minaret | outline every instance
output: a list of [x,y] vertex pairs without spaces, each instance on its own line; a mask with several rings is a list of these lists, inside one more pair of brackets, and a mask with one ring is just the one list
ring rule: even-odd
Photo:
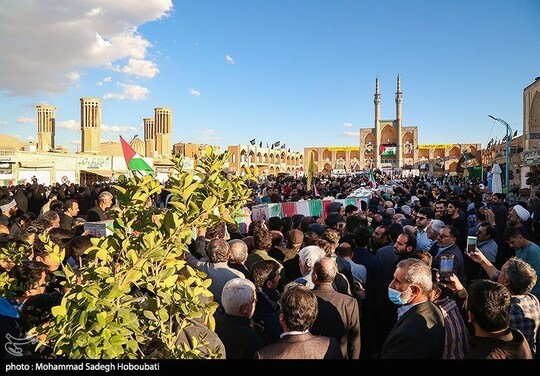
[[376,87],[374,96],[375,112],[375,145],[373,145],[375,156],[375,168],[379,168],[381,161],[379,150],[379,146],[381,142],[380,116],[380,106],[381,98],[379,88],[379,80],[377,75],[376,80]]
[[101,99],[97,98],[84,97],[80,99],[81,105],[81,152],[86,153],[101,153],[101,140],[100,136],[101,120],[101,108],[102,104]]
[[155,108],[155,133],[156,131],[155,143],[157,155],[166,158],[171,157],[172,153],[171,146],[172,115],[171,108],[161,107],[163,108]]
[[154,157],[154,152],[156,148],[155,137],[156,134],[155,129],[155,119],[151,118],[143,118],[144,126],[144,133],[145,153],[145,157]]
[[400,169],[402,166],[402,149],[403,151],[402,144],[402,100],[401,83],[400,76],[398,73],[397,80],[397,90],[395,100],[396,104],[396,108],[397,142],[396,152],[397,158],[397,165]]
[[54,149],[55,145],[54,143],[55,129],[55,113],[56,107],[47,105],[36,105],[37,113],[37,136],[38,140],[37,151],[48,151]]

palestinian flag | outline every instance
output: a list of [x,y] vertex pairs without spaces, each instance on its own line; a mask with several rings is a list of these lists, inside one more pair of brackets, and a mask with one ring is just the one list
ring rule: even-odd
[[381,144],[379,147],[379,151],[380,155],[385,156],[392,156],[396,155],[396,146],[389,146]]
[[134,171],[144,172],[143,175],[146,174],[154,175],[154,171],[150,165],[144,160],[140,154],[138,154],[120,135],[120,139],[124,156],[128,169],[133,172]]

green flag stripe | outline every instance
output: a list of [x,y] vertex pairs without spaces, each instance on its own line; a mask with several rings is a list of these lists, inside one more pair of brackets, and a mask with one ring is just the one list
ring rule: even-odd
[[144,159],[135,157],[130,160],[129,167],[129,169],[133,171],[153,171],[153,170],[147,163]]

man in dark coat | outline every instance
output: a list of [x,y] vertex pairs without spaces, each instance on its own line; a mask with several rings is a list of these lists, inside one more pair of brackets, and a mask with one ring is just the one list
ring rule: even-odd
[[332,336],[340,341],[343,357],[349,359],[359,359],[361,346],[360,335],[360,320],[358,302],[355,298],[338,292],[333,289],[332,284],[337,273],[338,272],[336,262],[328,257],[324,257],[316,262],[313,268],[312,277],[315,288],[312,290],[317,297],[319,308],[317,318],[310,331],[314,334],[321,335]]
[[444,320],[441,310],[428,299],[433,287],[431,273],[431,268],[422,261],[417,259],[409,258],[398,263],[393,279],[388,288],[390,300],[401,307],[398,308],[398,321],[386,339],[380,354],[380,359],[442,359],[445,342],[445,335]]
[[279,342],[271,344],[263,348],[256,352],[254,357],[257,359],[342,359],[342,354],[339,343],[334,337],[315,336],[308,332],[317,317],[318,307],[317,298],[311,290],[305,286],[293,283],[290,283],[282,294],[281,301],[280,323],[284,332]]

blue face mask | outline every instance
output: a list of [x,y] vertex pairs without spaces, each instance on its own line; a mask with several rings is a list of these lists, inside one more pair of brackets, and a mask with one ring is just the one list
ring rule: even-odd
[[402,299],[401,294],[402,296],[402,292],[399,291],[392,288],[388,287],[388,296],[391,302],[397,305],[403,305],[407,303],[405,302],[403,302]]

